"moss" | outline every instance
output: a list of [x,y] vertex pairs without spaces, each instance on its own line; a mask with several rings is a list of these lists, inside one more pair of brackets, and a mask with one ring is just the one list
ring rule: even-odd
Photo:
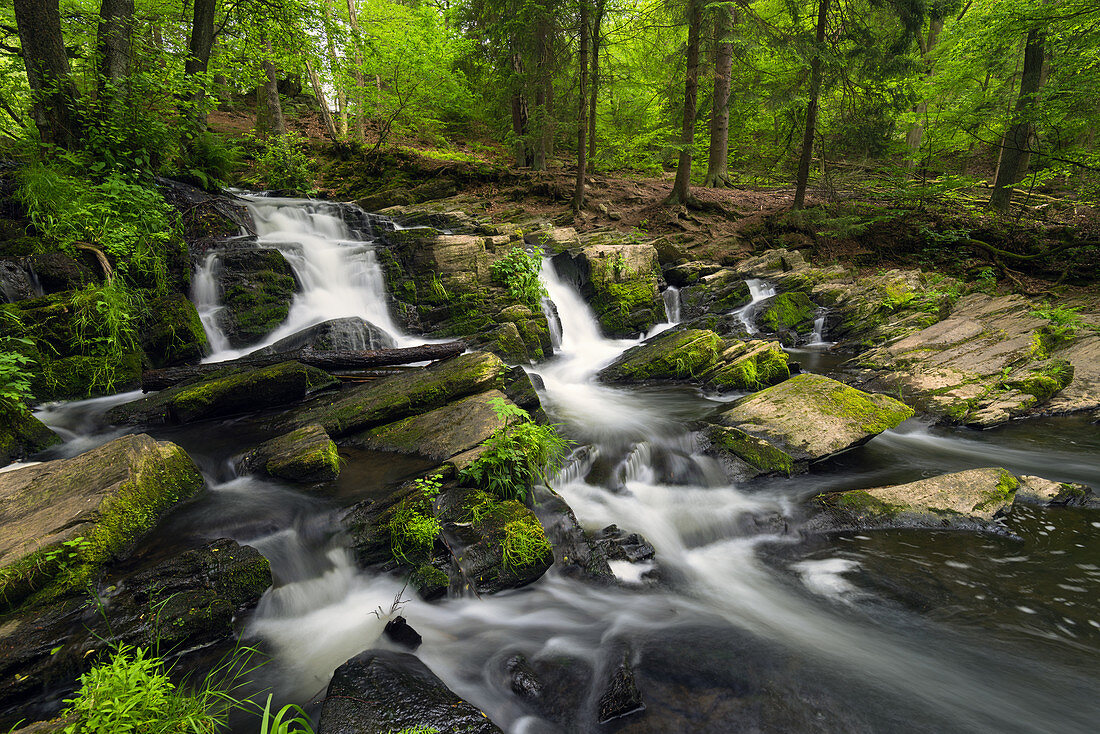
[[620,282],[606,282],[594,283],[595,292],[592,299],[591,304],[604,331],[612,335],[627,335],[643,331],[658,322],[662,307],[655,279],[639,277]]
[[[334,479],[340,474],[340,461],[336,444],[326,436],[319,441],[315,435],[318,427],[312,426],[296,430],[284,438],[288,446],[285,452],[277,453],[266,462],[265,469],[271,475],[297,481],[329,481]],[[302,447],[294,445],[306,442]]]
[[762,322],[773,332],[793,330],[799,333],[810,333],[816,312],[816,306],[805,293],[795,291],[781,294],[775,297],[760,317]]
[[152,367],[161,367],[185,361],[196,360],[206,353],[208,346],[207,338],[199,316],[193,304],[182,294],[178,293],[156,299],[150,303],[139,330],[142,347]]
[[398,563],[419,566],[427,562],[431,557],[437,539],[442,529],[439,519],[435,517],[431,499],[426,496],[421,489],[417,488],[412,491],[392,508],[384,527],[389,539],[390,549],[394,560]]
[[742,357],[738,357],[730,364],[719,369],[707,376],[707,384],[720,389],[745,390],[755,390],[777,384],[790,377],[787,354],[774,344],[769,344],[767,348],[758,350]]
[[1074,376],[1074,366],[1066,360],[1059,359],[1032,370],[1025,376],[1016,380],[1004,380],[1003,385],[1008,388],[1016,389],[1034,397],[1039,403],[1047,400],[1070,384]]
[[859,422],[860,429],[866,433],[877,434],[894,427],[914,415],[913,409],[898,401],[887,397],[865,393],[837,382],[821,391],[817,397],[826,410],[840,416],[853,419]]
[[422,564],[409,576],[409,582],[420,595],[425,598],[432,598],[438,596],[441,592],[445,593],[450,583],[447,573],[440,569],[428,564]]
[[510,362],[525,363],[530,361],[526,345],[515,323],[505,322],[495,331],[495,338],[491,345],[490,350]]
[[830,507],[857,515],[866,515],[894,517],[904,510],[905,506],[888,503],[863,490],[856,490],[835,494],[818,495],[818,501]]
[[794,461],[790,455],[761,439],[752,436],[736,428],[709,426],[706,432],[707,436],[717,448],[732,454],[756,469],[767,474],[782,474],[791,475],[794,470]]
[[613,381],[638,381],[654,379],[689,379],[701,374],[713,365],[721,353],[723,346],[721,338],[713,332],[705,330],[690,329],[669,332],[627,351],[620,360],[601,373],[602,378]]
[[60,438],[27,410],[14,411],[0,408],[0,466],[5,465],[13,460],[24,458],[49,446],[62,442]]
[[552,556],[552,548],[538,519],[531,514],[504,524],[504,538],[501,545],[503,565],[506,570],[514,571],[526,567],[531,566]]
[[974,505],[973,510],[983,510],[1012,502],[1016,491],[1019,486],[1019,481],[1008,471],[1002,470],[997,482],[994,488],[984,493],[983,499]]
[[55,359],[42,358],[32,382],[32,393],[41,400],[84,398],[107,394],[102,377],[103,370],[113,370],[115,390],[135,388],[140,381],[142,369],[142,353],[129,351],[118,363],[107,362],[103,357],[73,356]]

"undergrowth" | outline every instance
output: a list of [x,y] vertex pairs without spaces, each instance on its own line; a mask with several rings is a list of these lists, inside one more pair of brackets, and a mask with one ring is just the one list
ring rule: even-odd
[[541,258],[519,246],[512,249],[502,258],[491,264],[491,271],[493,278],[505,286],[510,297],[536,310],[546,292],[539,279],[542,263]]

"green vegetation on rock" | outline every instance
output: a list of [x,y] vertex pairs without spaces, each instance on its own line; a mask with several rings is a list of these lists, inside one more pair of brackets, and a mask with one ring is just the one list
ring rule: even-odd
[[806,294],[800,291],[792,291],[775,296],[759,318],[766,326],[768,331],[776,333],[787,331],[794,331],[800,334],[809,333],[812,329],[817,307]]
[[600,372],[601,379],[613,382],[634,382],[656,379],[691,379],[704,373],[714,364],[723,348],[722,340],[716,333],[707,330],[687,329],[669,331],[629,349],[610,366]]
[[503,557],[503,564],[505,569],[514,571],[537,563],[552,557],[552,548],[538,519],[531,514],[520,519],[511,521],[504,525],[505,536],[501,545]]

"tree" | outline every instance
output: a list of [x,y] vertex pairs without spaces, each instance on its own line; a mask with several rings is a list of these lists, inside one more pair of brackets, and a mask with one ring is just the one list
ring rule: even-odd
[[819,0],[814,49],[811,61],[809,99],[806,111],[805,128],[798,167],[793,209],[803,209],[816,130],[820,94],[822,83],[822,58],[824,49],[825,33],[830,0]]
[[131,53],[131,38],[134,10],[134,0],[102,0],[97,37],[97,54],[99,65],[98,91],[100,95],[107,93],[107,87],[120,85],[129,73]]
[[603,18],[605,14],[605,0],[597,0],[593,20],[593,27],[591,43],[591,74],[589,112],[588,145],[588,161],[594,161],[596,153],[596,131],[597,101],[600,76],[599,71],[599,54],[601,43],[601,27]]
[[58,0],[14,0],[16,20],[28,82],[34,97],[33,113],[35,122],[43,142],[56,144],[64,148],[73,148],[82,136],[77,107],[78,93],[70,74],[68,59],[62,35]]
[[589,27],[588,8],[587,0],[580,0],[580,28],[578,69],[579,83],[577,131],[577,174],[572,206],[574,212],[579,212],[583,205],[584,197],[586,166],[586,130],[588,121],[586,115],[589,41],[588,36]]
[[1001,142],[999,159],[990,204],[992,208],[1003,212],[1008,210],[1012,194],[1012,187],[1025,177],[1029,165],[1035,132],[1034,109],[1036,98],[1042,86],[1046,34],[1044,29],[1032,28],[1027,32],[1019,93],[1011,122]]
[[699,53],[703,0],[689,0],[688,11],[688,23],[689,29],[686,54],[685,92],[679,157],[675,179],[672,190],[665,201],[668,206],[691,202],[690,183],[695,121],[697,107]]
[[714,19],[716,50],[710,131],[710,141],[707,172],[704,181],[705,187],[723,187],[728,185],[730,181],[728,171],[729,143],[730,103],[733,51],[731,35],[737,23],[737,10],[732,4],[723,3],[714,8]]
[[203,101],[205,84],[203,78],[208,68],[214,40],[214,21],[216,9],[216,0],[194,0],[191,29],[188,46],[188,54],[185,64],[185,73],[193,80],[194,90],[190,98],[191,111],[189,117],[194,130],[205,128],[205,114],[203,110]]

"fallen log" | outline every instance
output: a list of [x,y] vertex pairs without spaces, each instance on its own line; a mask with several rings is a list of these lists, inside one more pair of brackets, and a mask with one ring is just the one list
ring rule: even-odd
[[457,356],[465,351],[466,343],[459,341],[423,345],[411,347],[370,350],[318,351],[308,347],[284,353],[270,354],[255,354],[228,361],[171,367],[145,371],[142,375],[142,390],[146,392],[160,390],[205,376],[222,369],[234,367],[263,367],[290,361],[295,361],[329,371],[336,370],[354,370],[406,364],[423,361],[432,361]]

